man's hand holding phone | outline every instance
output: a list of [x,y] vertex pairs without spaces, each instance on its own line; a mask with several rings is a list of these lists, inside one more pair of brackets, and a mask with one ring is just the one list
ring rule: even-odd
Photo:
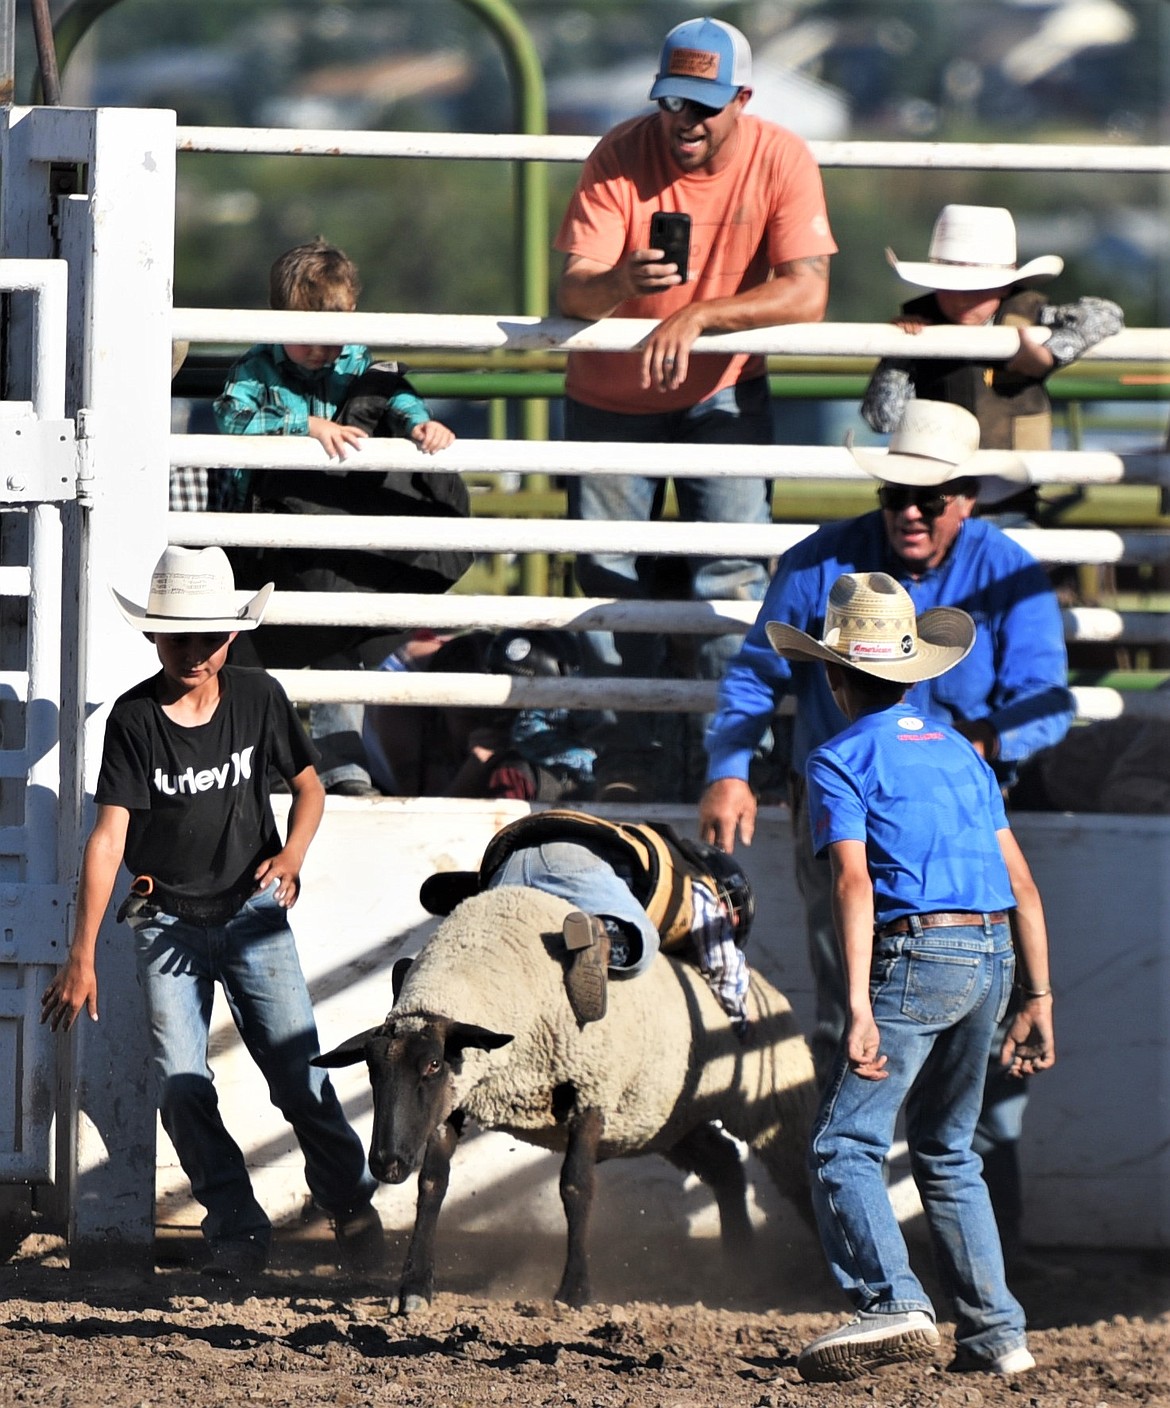
[[662,251],[661,262],[665,264],[674,264],[679,283],[686,283],[688,274],[691,227],[691,217],[685,213],[658,211],[651,216],[650,239],[652,248]]

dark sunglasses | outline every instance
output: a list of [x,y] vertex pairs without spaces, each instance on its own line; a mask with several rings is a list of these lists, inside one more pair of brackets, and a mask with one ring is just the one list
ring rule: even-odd
[[898,513],[913,504],[924,518],[933,519],[942,515],[955,495],[942,492],[935,488],[923,488],[883,485],[878,490],[879,503],[883,509]]
[[723,107],[713,107],[676,96],[659,97],[656,102],[661,110],[672,115],[679,115],[685,108],[689,108],[697,120],[703,121],[711,118],[723,111]]

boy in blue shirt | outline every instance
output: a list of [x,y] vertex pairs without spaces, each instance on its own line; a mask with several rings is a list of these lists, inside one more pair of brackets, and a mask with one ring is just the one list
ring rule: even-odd
[[768,622],[769,643],[785,659],[824,662],[828,685],[850,725],[812,752],[806,766],[814,849],[828,851],[833,875],[833,909],[845,967],[848,1012],[846,1029],[815,1120],[810,1149],[813,1202],[831,1273],[856,1307],[854,1320],[806,1345],[797,1362],[801,1376],[813,1382],[852,1379],[886,1364],[928,1358],[939,1341],[933,1307],[913,1269],[881,1175],[903,1104],[913,1173],[934,1239],[940,1275],[955,1307],[957,1353],[952,1368],[1010,1375],[1033,1368],[1022,1308],[1007,1288],[997,1228],[973,1141],[992,1042],[1015,983],[1024,1000],[1003,1044],[1001,1060],[1016,1076],[1047,1069],[1055,1062],[1045,922],[1038,891],[1006,819],[1001,792],[991,768],[951,726],[902,702],[908,685],[944,674],[966,656],[975,642],[974,620],[958,608],[936,607],[917,618],[909,593],[884,572],[840,575],[830,592],[821,641],[786,623]]
[[[433,418],[396,363],[373,363],[366,346],[291,344],[256,344],[232,367],[224,391],[213,404],[217,425],[223,434],[306,435],[318,440],[331,460],[346,461],[369,436],[409,438],[426,455],[451,446],[454,432]],[[330,467],[322,470],[265,470],[250,477],[231,471],[221,486],[220,508],[253,508],[275,513],[389,516],[468,516],[470,499],[458,473],[421,470],[376,473]],[[277,591],[445,592],[471,566],[471,553],[423,548],[404,550],[308,549],[234,549],[231,556],[241,586],[254,586],[274,579]],[[271,668],[377,669],[402,640],[401,633],[340,627],[269,626],[256,643],[258,659],[239,658]],[[280,255],[270,270],[269,304],[279,310],[353,312],[361,289],[357,268],[344,252],[319,239]],[[376,795],[362,741],[363,707],[357,704],[315,704],[310,709],[310,733],[321,754],[320,777],[328,793],[353,796]]]

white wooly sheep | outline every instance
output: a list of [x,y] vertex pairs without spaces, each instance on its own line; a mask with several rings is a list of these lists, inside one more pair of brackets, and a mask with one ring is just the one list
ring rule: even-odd
[[503,886],[469,898],[446,919],[410,967],[384,1025],[359,1034],[320,1060],[329,1066],[367,1060],[375,1097],[370,1167],[384,1181],[401,1182],[420,1165],[418,1218],[399,1294],[403,1311],[429,1304],[433,1291],[433,1233],[463,1115],[549,1149],[567,1151],[560,1186],[569,1227],[569,1255],[557,1298],[578,1305],[590,1299],[585,1237],[597,1160],[657,1152],[713,1184],[728,1243],[750,1236],[742,1165],[720,1126],[752,1147],[778,1187],[807,1215],[806,1144],[815,1101],[811,1056],[786,998],[754,971],[747,998],[751,1034],[741,1042],[701,974],[687,963],[662,958],[636,979],[609,982],[609,1007],[605,1019],[580,1026],[567,1000],[562,923],[571,906],[540,891]]

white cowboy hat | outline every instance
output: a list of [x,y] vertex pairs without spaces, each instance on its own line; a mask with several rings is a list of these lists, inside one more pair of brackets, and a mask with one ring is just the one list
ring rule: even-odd
[[1021,457],[1010,451],[979,451],[980,428],[977,418],[965,408],[952,403],[912,398],[907,403],[886,449],[853,447],[851,431],[844,440],[856,463],[871,476],[885,483],[915,487],[933,487],[966,477],[980,478],[979,500],[990,503],[1006,497],[1031,481]]
[[1040,256],[1018,267],[1015,222],[1007,208],[952,204],[944,207],[934,225],[927,262],[904,262],[898,260],[891,249],[886,249],[886,257],[900,278],[911,284],[934,290],[969,291],[1000,288],[1028,280],[1048,279],[1060,274],[1064,266],[1063,259],[1055,255]]
[[907,591],[887,573],[841,574],[830,591],[821,641],[787,623],[768,622],[765,629],[772,648],[785,659],[800,661],[826,660],[889,681],[912,683],[938,677],[959,663],[972,650],[976,627],[970,615],[958,608],[938,607],[927,610],[917,620],[913,602]]
[[197,549],[169,546],[159,559],[152,574],[149,594],[145,608],[138,606],[111,588],[115,601],[127,622],[138,631],[168,634],[246,631],[257,628],[275,584],[269,583],[252,596],[236,592],[231,564],[220,547]]

